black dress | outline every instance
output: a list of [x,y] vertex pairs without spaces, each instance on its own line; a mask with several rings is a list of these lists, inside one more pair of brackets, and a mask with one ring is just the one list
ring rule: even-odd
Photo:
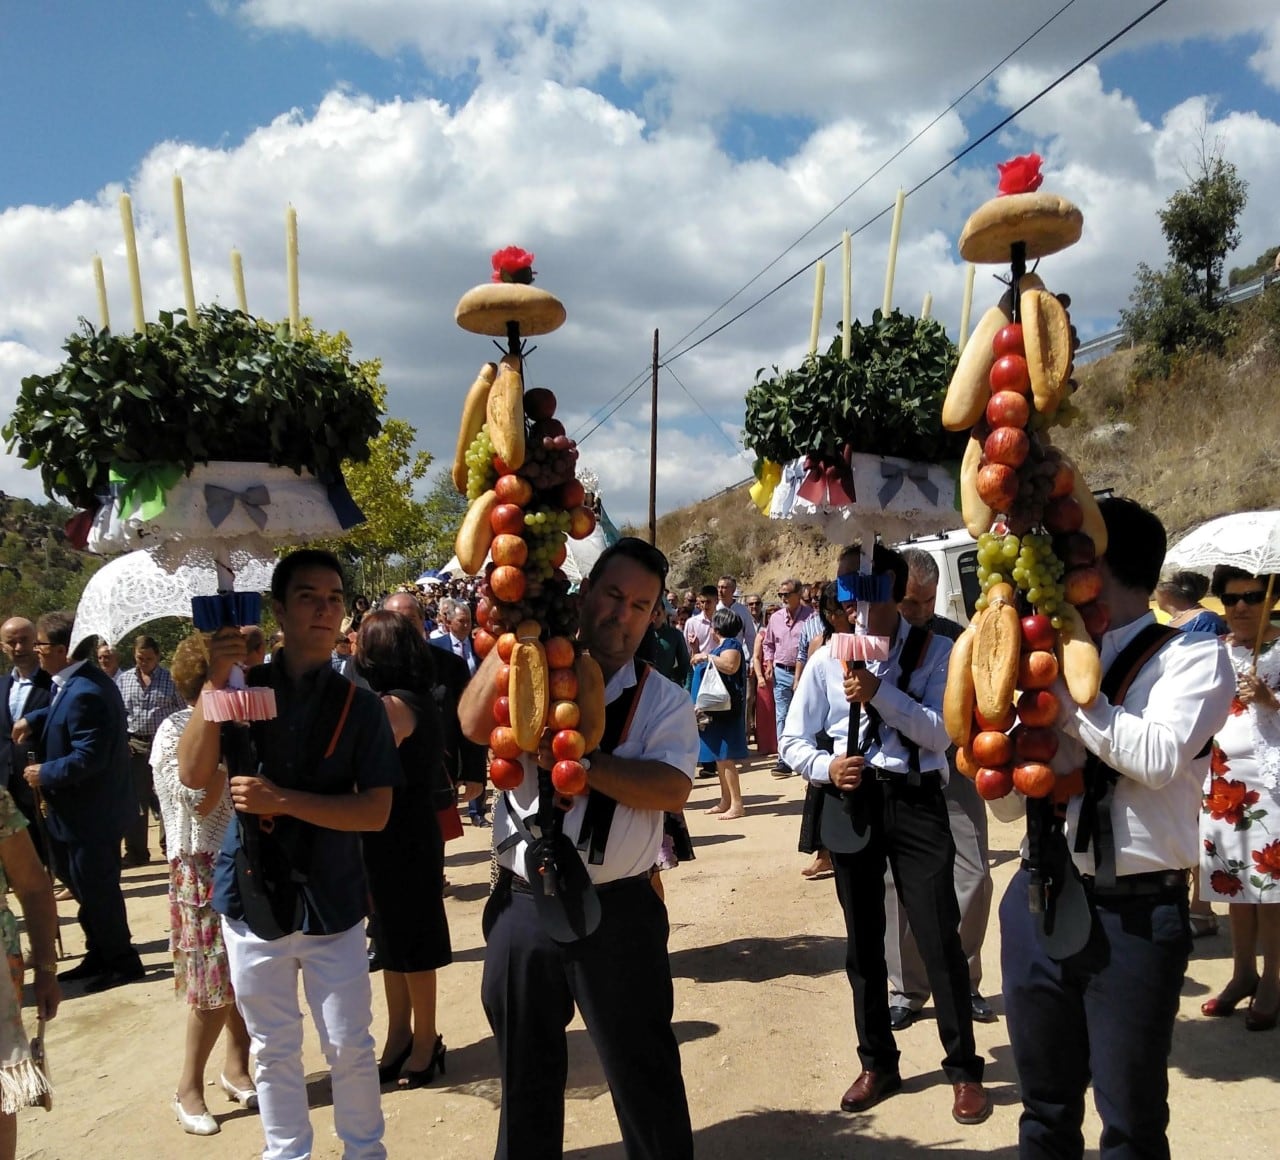
[[364,858],[374,913],[373,938],[385,969],[405,973],[438,969],[452,962],[451,944],[443,897],[443,869],[444,849],[434,798],[443,780],[440,718],[432,697],[397,689],[386,692],[401,699],[414,711],[418,723],[413,733],[404,739],[398,748],[405,784],[395,789],[390,814],[384,830],[363,835]]

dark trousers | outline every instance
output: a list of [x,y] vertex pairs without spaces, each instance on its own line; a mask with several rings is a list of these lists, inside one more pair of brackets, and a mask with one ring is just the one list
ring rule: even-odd
[[628,1160],[684,1160],[693,1156],[692,1134],[677,1042],[672,1029],[673,991],[667,949],[668,921],[665,907],[646,879],[601,892],[602,921],[592,936],[571,944],[557,944],[542,931],[531,896],[503,891],[493,895],[485,918],[493,920],[487,939],[481,1001],[498,1044],[502,1100],[496,1160],[558,1160],[563,1154],[564,1103],[568,1063],[566,1029],[577,1003],[610,1087]]
[[1091,1078],[1103,1128],[1098,1155],[1109,1160],[1167,1160],[1168,1089],[1167,1066],[1179,998],[1191,946],[1186,887],[1151,896],[1094,900],[1096,917],[1085,949],[1060,963],[1049,958],[1041,948],[1028,907],[1029,872],[1021,869],[1013,878],[1000,906],[1003,986],[1009,1032],[1024,1108],[1020,1121],[1019,1156],[1024,1160],[1064,1160],[1083,1156],[1084,1097]]
[[140,753],[135,750],[131,741],[129,756],[131,777],[138,808],[138,814],[125,833],[125,856],[132,859],[140,859],[149,855],[148,840],[149,810],[160,820],[159,802],[153,786],[153,773],[150,765],[149,748],[147,753]]
[[86,949],[85,960],[100,967],[128,972],[141,969],[141,959],[132,944],[125,904],[120,884],[119,840],[86,844],[61,841],[50,836],[50,844],[57,864],[66,870],[69,886],[79,905],[78,920],[84,933]]
[[886,862],[915,936],[933,994],[940,1040],[946,1052],[942,1067],[950,1082],[981,1081],[984,1061],[977,1055],[973,1036],[968,967],[958,932],[960,918],[954,887],[955,852],[939,776],[926,774],[920,786],[908,786],[905,775],[886,781],[875,780],[869,766],[862,789],[871,830],[869,843],[857,854],[833,854],[836,890],[844,913],[847,933],[846,971],[853,993],[859,1059],[864,1069],[896,1074],[899,1055],[890,1025],[887,970],[884,942],[886,924],[884,875]]

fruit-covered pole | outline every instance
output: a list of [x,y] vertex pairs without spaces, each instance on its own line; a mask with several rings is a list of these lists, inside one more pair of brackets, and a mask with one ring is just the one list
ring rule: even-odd
[[1057,680],[1061,676],[1073,701],[1088,706],[1099,691],[1100,667],[1094,640],[1107,628],[1108,612],[1097,598],[1102,585],[1095,561],[1107,547],[1105,527],[1089,487],[1066,455],[1049,442],[1050,427],[1071,420],[1073,354],[1077,341],[1067,313],[1069,297],[1051,294],[1026,264],[1073,244],[1080,236],[1083,217],[1074,205],[1040,189],[1039,158],[1033,155],[1001,165],[1000,195],[974,212],[960,238],[960,252],[970,262],[1010,265],[1009,293],[984,315],[964,349],[944,402],[943,423],[949,430],[971,432],[961,471],[961,504],[966,525],[977,540],[981,594],[974,619],[952,653],[944,714],[949,734],[958,747],[957,766],[989,800],[1017,789],[1027,797],[1065,799],[1081,789],[1081,773],[1059,756]]
[[459,563],[469,576],[484,571],[473,639],[478,656],[498,650],[490,778],[499,790],[515,789],[524,778],[521,754],[536,754],[545,743],[556,757],[547,774],[557,794],[572,796],[586,792],[588,779],[581,758],[599,745],[603,729],[603,681],[596,661],[576,649],[577,610],[563,566],[569,538],[583,539],[595,529],[596,518],[575,475],[578,450],[555,415],[557,400],[549,389],[524,390],[524,337],[552,332],[565,322],[565,309],[553,295],[532,286],[534,255],[512,246],[493,255],[494,280],[463,295],[454,317],[465,330],[507,340],[501,363],[483,366],[465,399],[453,472],[454,483],[471,501],[455,543]]

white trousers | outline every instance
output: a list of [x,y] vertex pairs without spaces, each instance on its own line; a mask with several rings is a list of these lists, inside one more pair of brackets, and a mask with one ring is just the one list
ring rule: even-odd
[[371,990],[362,921],[344,932],[331,935],[292,934],[270,942],[256,937],[244,923],[224,917],[222,923],[233,987],[256,1053],[255,1080],[266,1143],[263,1160],[309,1160],[313,1144],[302,1055],[303,1027],[298,997],[298,972],[331,1074],[335,1132],[344,1143],[343,1160],[386,1160],[374,1038],[371,1033]]

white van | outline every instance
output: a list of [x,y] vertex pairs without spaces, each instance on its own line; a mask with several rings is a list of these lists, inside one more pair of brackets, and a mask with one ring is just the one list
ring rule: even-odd
[[982,593],[977,574],[977,551],[975,539],[964,528],[919,537],[894,545],[897,550],[912,548],[930,553],[938,565],[939,577],[935,606],[935,613],[967,626],[974,611],[975,602]]

